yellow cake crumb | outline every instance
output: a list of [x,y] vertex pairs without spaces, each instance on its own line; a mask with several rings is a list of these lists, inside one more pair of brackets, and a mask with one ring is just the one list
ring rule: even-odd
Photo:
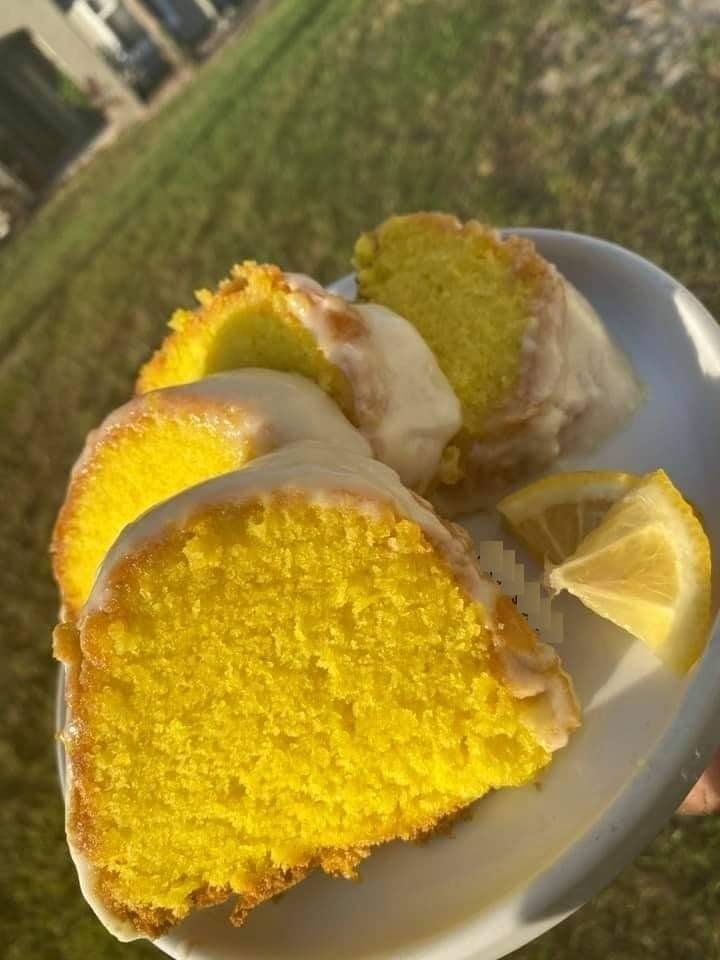
[[[185,522],[167,527],[161,538],[141,544],[108,574],[101,607],[88,611],[76,635],[82,659],[70,673],[69,694],[73,723],[67,746],[75,780],[68,820],[69,836],[96,871],[98,895],[116,915],[130,919],[137,929],[153,936],[188,914],[195,906],[241,895],[235,918],[316,867],[349,876],[372,845],[391,839],[416,837],[493,788],[528,783],[547,763],[550,756],[522,721],[522,709],[497,672],[482,607],[468,597],[443,557],[418,525],[377,502],[370,509],[351,498],[331,506],[297,494],[275,494],[260,499],[202,507]],[[58,639],[60,652],[77,649],[64,628]]]
[[197,483],[242,466],[254,456],[253,444],[242,429],[242,413],[231,405],[219,406],[165,401],[155,393],[130,415],[117,421],[104,430],[98,441],[91,435],[85,454],[72,476],[66,500],[58,516],[52,543],[53,565],[67,614],[77,613],[89,595],[99,565],[122,529],[152,506]]
[[513,236],[504,241],[495,232],[473,220],[463,224],[455,217],[441,214],[421,213],[390,217],[376,229],[359,237],[355,247],[354,258],[360,298],[384,304],[410,321],[424,337],[461,402],[465,432],[481,437],[486,431],[493,415],[503,408],[518,390],[522,371],[522,340],[533,313],[533,305],[546,281],[547,267],[526,239]]
[[[314,381],[335,400],[352,421],[354,414],[351,388],[343,372],[326,358],[312,333],[299,319],[298,305],[307,301],[311,294],[292,291],[283,272],[276,266],[247,261],[234,267],[229,278],[221,283],[216,291],[202,290],[197,293],[199,307],[196,311],[176,310],[169,323],[172,332],[141,370],[136,385],[137,393],[193,381],[213,373],[251,367],[298,373]],[[337,323],[349,322],[338,316]]]

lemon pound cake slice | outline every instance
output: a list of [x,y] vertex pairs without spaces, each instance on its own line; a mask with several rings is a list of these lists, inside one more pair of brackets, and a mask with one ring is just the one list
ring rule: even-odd
[[442,474],[444,483],[432,497],[450,513],[494,500],[508,485],[552,461],[562,450],[593,446],[632,412],[641,398],[638,384],[627,362],[612,342],[592,308],[535,249],[531,241],[518,235],[507,238],[473,220],[464,224],[452,216],[433,212],[392,217],[356,241],[355,258],[360,299],[385,304],[413,324],[429,344],[462,405],[463,428],[445,453]]
[[68,723],[62,734],[68,757],[67,835],[85,895],[106,926],[122,939],[156,936],[196,908],[237,897],[232,920],[240,924],[250,909],[318,869],[348,878],[375,844],[424,835],[440,822],[490,790],[533,782],[579,721],[575,697],[554,651],[540,642],[498,587],[480,575],[467,534],[441,521],[385,464],[312,441],[290,445],[239,470],[203,483],[160,505],[126,528],[109,553],[80,618],[55,630],[55,653],[67,666]]
[[199,310],[177,310],[170,321],[172,332],[140,372],[137,392],[188,382],[214,372],[250,366],[296,372],[316,382],[334,400],[371,443],[374,455],[396,469],[405,484],[422,492],[435,477],[447,441],[458,431],[461,421],[460,404],[430,350],[413,326],[384,307],[356,308],[304,275],[283,273],[278,267],[247,262],[234,268],[230,278],[222,282],[216,292],[199,291]]
[[119,408],[89,435],[84,450],[73,469],[65,501],[58,515],[52,543],[53,567],[67,615],[72,616],[87,599],[100,563],[122,529],[150,507],[201,481],[241,467],[249,461],[287,443],[304,439],[324,440],[341,448],[371,455],[367,441],[354,429],[331,400],[313,383],[300,376],[273,371],[248,369],[240,372],[212,376],[192,384],[151,392]]

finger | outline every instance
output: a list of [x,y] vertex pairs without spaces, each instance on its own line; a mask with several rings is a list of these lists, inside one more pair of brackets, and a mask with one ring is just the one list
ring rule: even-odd
[[678,814],[689,815],[707,815],[720,813],[720,750],[715,755],[710,765],[703,774],[678,809]]

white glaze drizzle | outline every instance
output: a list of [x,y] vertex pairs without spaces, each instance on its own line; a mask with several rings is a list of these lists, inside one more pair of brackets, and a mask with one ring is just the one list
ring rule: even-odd
[[[301,274],[285,274],[291,290],[305,294],[306,298],[298,298],[294,305],[300,320],[313,334],[322,353],[345,373],[353,391],[358,427],[371,443],[375,456],[397,471],[403,483],[420,492],[426,490],[436,474],[445,446],[461,427],[461,406],[430,348],[415,327],[398,314],[378,304],[350,304],[342,298],[325,290],[313,279]],[[332,312],[348,311],[357,321],[363,333],[348,339],[338,338],[331,321]]]
[[401,316],[385,307],[375,304],[358,304],[354,307],[368,325],[377,353],[382,359],[382,374],[385,385],[385,408],[375,427],[366,431],[376,456],[396,470],[405,484],[422,493],[436,475],[445,446],[459,430],[462,422],[461,405],[432,352],[417,330]]

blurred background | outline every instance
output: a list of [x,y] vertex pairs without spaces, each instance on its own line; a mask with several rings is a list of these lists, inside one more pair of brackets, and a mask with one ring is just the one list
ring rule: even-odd
[[[148,944],[119,945],[105,932],[82,901],[65,847],[53,745],[54,666],[49,653],[57,604],[46,547],[70,466],[90,428],[129,395],[136,369],[159,340],[171,309],[191,303],[193,288],[213,285],[236,259],[268,259],[328,281],[346,272],[355,235],[395,210],[441,209],[503,225],[538,225],[592,233],[628,246],[670,271],[720,315],[720,2],[716,0],[255,0],[0,0],[0,596],[0,954],[8,960],[129,960],[159,956]],[[720,820],[675,820],[615,883],[561,926],[515,955],[515,960],[712,960],[720,957]]]

